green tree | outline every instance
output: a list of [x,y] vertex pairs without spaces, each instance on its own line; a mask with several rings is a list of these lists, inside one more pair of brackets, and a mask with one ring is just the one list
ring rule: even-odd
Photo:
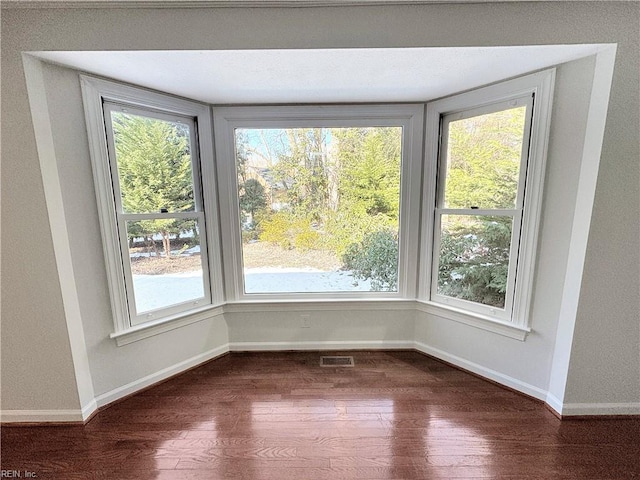
[[[525,106],[449,122],[445,203],[447,208],[509,209],[515,207],[521,164],[523,135],[525,122]],[[441,294],[500,308],[504,308],[508,277],[512,217],[448,215],[448,224],[444,226],[441,239],[438,278],[438,290]]]
[[469,208],[475,206],[482,208],[511,208],[515,206],[520,169],[524,123],[525,107],[521,107],[455,121],[449,123],[448,160],[445,193],[446,208]]
[[[188,127],[182,124],[123,113],[113,113],[112,118],[117,162],[123,210],[130,213],[175,212],[190,211],[194,209],[194,197]],[[192,222],[186,222],[173,219],[158,219],[131,222],[129,237],[143,235],[150,242],[154,234],[159,233],[162,238],[165,255],[171,256],[170,236],[192,227]]]
[[341,201],[349,206],[359,205],[358,210],[364,211],[368,216],[384,215],[393,220],[398,220],[399,204],[401,153],[401,129],[397,127],[377,127],[375,128],[362,128],[336,129],[334,135],[338,143],[341,170],[339,184],[340,197]]
[[460,221],[455,222],[444,231],[441,238],[439,270],[438,271],[438,292],[443,295],[501,308],[504,308],[508,274],[511,233],[511,217],[480,217],[477,222],[468,223]]
[[326,162],[327,152],[327,131],[322,128],[295,128],[281,131],[280,148],[277,152],[277,160],[273,165],[272,171],[274,179],[285,192],[285,200],[289,208],[298,216],[302,215],[307,217],[314,222],[322,222],[325,216],[329,200]]
[[240,187],[239,207],[246,214],[250,215],[252,222],[255,221],[255,215],[257,211],[265,208],[267,204],[264,186],[257,180],[249,177]]
[[336,163],[338,167],[338,207],[329,216],[326,227],[328,234],[328,246],[339,255],[344,254],[349,245],[361,242],[366,235],[382,230],[398,231],[399,219],[401,152],[401,127],[377,127],[366,128],[332,129],[331,134],[337,145],[335,149]]
[[[238,178],[238,186],[240,213],[241,219],[241,232],[243,241],[254,240],[258,238],[260,221],[263,215],[255,215],[259,212],[266,212],[267,202],[267,193],[263,184],[264,180],[260,175],[260,170],[255,166],[251,160],[251,155],[256,155],[256,151],[250,147],[249,131],[242,129],[235,129],[235,152],[236,166]],[[258,154],[259,157],[266,158],[262,156]]]

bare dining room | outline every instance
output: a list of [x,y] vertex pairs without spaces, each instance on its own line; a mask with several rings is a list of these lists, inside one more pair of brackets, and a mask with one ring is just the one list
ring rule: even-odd
[[640,3],[632,0],[5,0],[1,1],[1,169],[0,478],[207,480],[640,479]]

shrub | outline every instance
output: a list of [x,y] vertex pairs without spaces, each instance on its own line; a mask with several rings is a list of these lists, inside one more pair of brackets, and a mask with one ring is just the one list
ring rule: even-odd
[[296,235],[294,240],[295,244],[295,248],[302,250],[307,250],[316,249],[320,239],[320,235],[316,231],[312,230],[310,226],[304,225],[302,230],[298,233]]
[[372,291],[396,291],[398,278],[398,239],[396,233],[388,229],[384,229],[365,235],[362,241],[348,246],[342,258],[346,269],[352,270],[354,278],[363,280],[370,279]]
[[444,295],[502,308],[504,307],[507,284],[511,233],[511,220],[505,217],[485,220],[472,228],[461,225],[449,232],[443,232],[440,249],[440,258],[438,276],[438,292]]
[[361,243],[366,235],[383,230],[393,230],[397,229],[397,222],[384,215],[380,214],[373,216],[368,215],[365,211],[357,208],[345,208],[343,210],[329,214],[328,218],[324,225],[324,229],[327,234],[322,239],[322,243],[325,248],[333,252],[339,257],[343,256],[351,245]]
[[254,230],[242,230],[241,234],[242,240],[243,243],[246,244],[254,241],[258,239],[258,235],[256,231]]
[[303,217],[298,217],[289,212],[280,211],[261,221],[260,225],[261,231],[259,235],[260,240],[276,244],[285,249],[291,249],[296,248],[302,250],[314,249],[317,248],[320,240],[320,235],[313,229],[311,219]]

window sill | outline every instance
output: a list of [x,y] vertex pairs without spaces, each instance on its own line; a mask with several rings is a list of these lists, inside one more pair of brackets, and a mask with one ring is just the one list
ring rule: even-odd
[[192,312],[188,314],[180,314],[150,322],[134,326],[118,332],[113,333],[109,336],[116,341],[117,346],[123,346],[143,339],[207,319],[220,315],[224,313],[224,305],[208,306]]
[[270,311],[331,311],[354,310],[410,310],[415,309],[415,301],[412,299],[402,299],[383,298],[379,299],[347,299],[333,300],[329,299],[297,300],[247,300],[225,303],[224,310],[225,313],[244,313]]
[[521,326],[472,313],[452,307],[424,301],[416,301],[416,310],[422,312],[431,314],[439,317],[468,325],[521,341],[524,341],[531,330],[530,328]]

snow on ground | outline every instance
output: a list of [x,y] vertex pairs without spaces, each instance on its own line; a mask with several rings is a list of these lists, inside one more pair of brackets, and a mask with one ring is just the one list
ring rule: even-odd
[[204,296],[204,291],[202,271],[197,271],[175,274],[153,275],[133,275],[133,279],[137,312],[140,313],[181,303],[195,300]]
[[[351,291],[371,291],[370,281],[355,280],[350,271],[325,271],[313,269],[289,268],[254,268],[245,270],[245,293],[297,293]],[[136,309],[140,313],[200,298],[204,295],[202,270],[176,274],[154,275],[133,275],[134,288],[136,296]]]
[[[183,250],[171,250],[171,256],[190,256],[196,254],[200,254],[200,246],[198,245],[191,248]],[[158,256],[163,257],[165,256],[164,251],[160,252],[130,252],[129,254],[130,258],[150,257],[154,257]]]
[[370,281],[356,281],[350,271],[325,271],[314,269],[286,268],[254,268],[245,270],[245,293],[297,293],[351,291],[370,291]]

